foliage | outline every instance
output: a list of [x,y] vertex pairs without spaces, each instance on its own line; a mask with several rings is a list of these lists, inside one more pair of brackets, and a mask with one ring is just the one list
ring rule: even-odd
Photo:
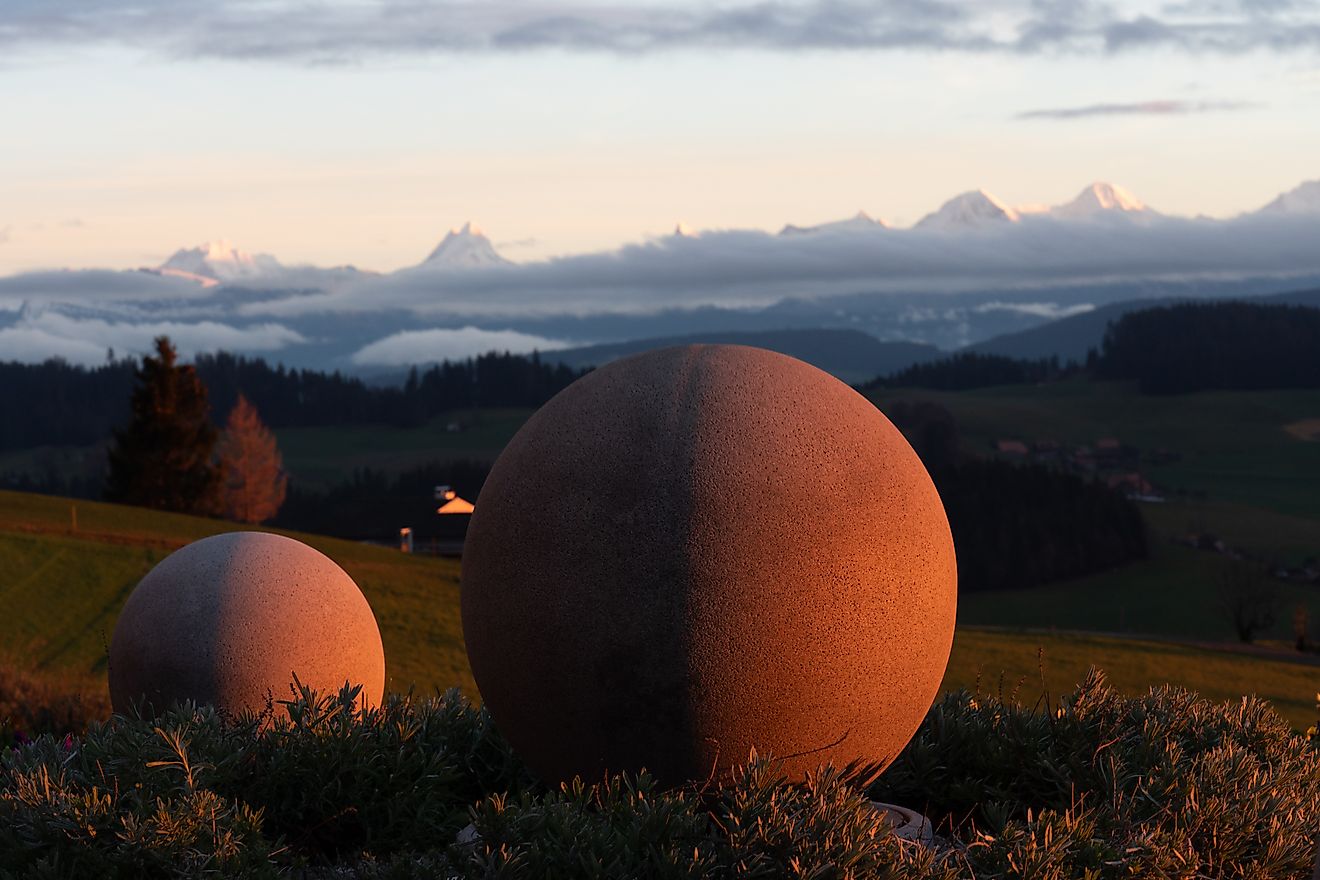
[[868,878],[950,880],[1163,877],[1301,878],[1309,871],[1320,808],[1320,761],[1309,744],[1258,701],[1215,706],[1186,692],[1162,688],[1136,700],[1118,696],[1095,674],[1055,711],[1046,700],[1032,709],[992,696],[954,693],[932,710],[915,739],[870,793],[928,811],[943,838],[932,848],[888,836],[856,786],[863,770],[823,768],[795,785],[780,777],[771,759],[757,757],[704,784],[664,791],[644,772],[546,790],[528,778],[486,716],[452,693],[434,701],[395,696],[377,710],[354,714],[355,689],[322,698],[302,690],[262,715],[226,720],[210,709],[183,705],[154,720],[118,717],[76,739],[41,738],[0,756],[0,876],[263,876],[361,878],[719,877]]
[[1211,390],[1320,387],[1320,308],[1241,302],[1193,302],[1129,312],[1110,325],[1105,335],[1096,368],[1097,378],[1136,382],[1144,394],[1175,394]]
[[218,434],[210,422],[207,391],[191,365],[176,365],[177,354],[167,337],[156,338],[156,357],[146,356],[136,374],[137,384],[131,396],[131,415],[128,425],[115,432],[108,456],[109,467],[105,491],[107,499],[127,504],[188,513],[208,514],[218,512],[223,471],[211,460]]
[[0,749],[45,734],[60,738],[84,730],[93,721],[107,718],[111,712],[104,687],[92,687],[89,683],[65,674],[33,672],[11,660],[0,661]]
[[1135,504],[1115,490],[1073,474],[1035,464],[1016,465],[999,461],[972,460],[932,473],[947,514],[957,552],[960,588],[966,591],[1025,588],[1113,568],[1148,556],[1146,527]]
[[[396,386],[372,386],[355,377],[272,365],[264,360],[222,353],[196,356],[194,365],[218,412],[227,412],[242,393],[262,412],[272,427],[385,424],[411,426],[448,411],[477,407],[539,406],[585,372],[542,362],[539,357],[494,353],[413,371]],[[121,419],[123,403],[133,391],[135,364],[132,359],[110,359],[102,366],[87,368],[52,359],[40,364],[0,362],[0,410],[23,413],[23,418],[0,421],[0,450],[29,449],[41,446],[82,446],[100,443]]]
[[1288,878],[1305,876],[1314,855],[1314,831],[1320,818],[1320,759],[1265,703],[1248,697],[1237,703],[1212,704],[1187,691],[1165,687],[1133,700],[1109,689],[1102,674],[1093,673],[1055,711],[1046,699],[1029,710],[990,696],[953,693],[932,709],[920,731],[876,787],[876,795],[916,806],[967,842],[966,856],[977,877],[1011,876],[1108,878],[1126,876]]
[[347,480],[325,491],[302,489],[295,485],[290,490],[287,502],[274,521],[276,525],[286,528],[355,539],[389,540],[395,537],[399,526],[410,525],[419,541],[434,537],[461,540],[465,532],[467,517],[436,517],[437,500],[433,494],[433,487],[443,484],[450,485],[460,496],[472,501],[477,498],[492,465],[484,461],[457,460],[407,469],[392,478],[381,472],[365,468],[354,471]]
[[903,387],[926,388],[951,391],[1008,385],[1033,384],[1060,379],[1080,369],[1074,364],[1061,366],[1057,356],[1035,360],[1018,359],[1002,355],[971,352],[960,352],[942,359],[911,365],[888,376],[875,379],[861,386],[863,390],[889,387]]
[[1027,588],[1114,568],[1148,556],[1146,528],[1136,505],[1114,489],[1053,467],[1029,462],[1018,464],[967,457],[961,453],[958,423],[947,408],[931,400],[899,398],[886,401],[883,411],[902,432],[928,470],[942,499],[957,551],[960,589],[969,591]]
[[1220,601],[1231,622],[1235,633],[1241,642],[1250,644],[1258,633],[1270,630],[1274,625],[1280,602],[1280,592],[1277,586],[1259,566],[1246,560],[1233,560],[1222,570],[1219,591]]
[[259,523],[270,519],[276,514],[285,500],[288,480],[274,436],[261,420],[254,406],[240,393],[229,415],[216,450],[225,475],[223,494],[223,510],[225,517],[236,522]]

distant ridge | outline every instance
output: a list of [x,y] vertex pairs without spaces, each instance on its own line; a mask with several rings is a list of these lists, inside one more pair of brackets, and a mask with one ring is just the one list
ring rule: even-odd
[[1108,304],[1087,312],[1062,318],[1025,330],[998,336],[966,347],[963,351],[1033,360],[1055,356],[1063,360],[1084,360],[1089,349],[1099,349],[1109,323],[1128,313],[1183,302],[1218,302],[1232,300],[1264,304],[1320,307],[1320,288],[1260,296],[1224,297],[1165,297],[1131,300]]
[[658,348],[695,344],[737,344],[763,348],[803,360],[849,383],[859,383],[912,365],[938,359],[946,354],[936,347],[921,343],[880,340],[860,331],[845,329],[803,329],[753,332],[719,332],[643,339],[547,352],[540,355],[544,361],[562,363],[575,368],[602,365],[627,356]]

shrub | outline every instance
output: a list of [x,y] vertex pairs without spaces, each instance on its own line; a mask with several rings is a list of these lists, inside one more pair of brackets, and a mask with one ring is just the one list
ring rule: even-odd
[[1250,697],[1236,703],[1213,704],[1185,690],[1163,687],[1136,699],[1120,696],[1094,671],[1057,710],[1026,708],[962,692],[950,695],[933,708],[917,735],[873,790],[876,795],[918,808],[968,844],[967,857],[977,876],[1019,876],[1004,866],[1016,864],[1024,877],[1190,876],[1288,878],[1304,876],[1314,856],[1314,832],[1320,819],[1320,764],[1313,750],[1267,704]]
[[[206,707],[178,706],[155,720],[120,717],[92,725],[81,738],[44,737],[5,751],[0,761],[0,877],[281,877],[390,880],[439,877],[884,878],[888,880],[960,880],[1008,878],[1115,880],[1130,877],[1302,878],[1309,876],[1320,806],[1320,762],[1312,745],[1257,700],[1216,706],[1182,690],[1159,689],[1137,699],[1119,696],[1095,673],[1057,709],[966,693],[951,694],[933,709],[910,746],[871,788],[872,794],[928,812],[942,836],[932,848],[889,836],[859,789],[867,768],[821,769],[796,785],[784,780],[772,760],[753,757],[721,781],[664,791],[644,772],[546,790],[527,776],[485,714],[451,693],[434,700],[394,696],[378,709],[354,713],[355,689],[321,697],[303,690],[265,713],[228,720]],[[469,821],[478,836],[455,839]]]
[[88,682],[70,676],[29,670],[12,661],[0,659],[0,749],[47,733],[61,737],[85,730],[91,721],[107,719],[111,713],[108,698],[103,682],[94,687]]

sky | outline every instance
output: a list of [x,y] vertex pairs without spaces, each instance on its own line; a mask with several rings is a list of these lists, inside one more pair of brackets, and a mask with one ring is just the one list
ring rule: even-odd
[[1226,217],[1256,208],[1300,182],[1320,178],[1320,3],[1312,0],[1188,0],[1163,4],[1077,0],[681,2],[468,2],[264,0],[6,0],[0,10],[0,276],[42,268],[155,266],[176,249],[220,237],[291,264],[351,264],[384,272],[419,262],[451,226],[477,221],[505,256],[521,262],[610,249],[670,232],[679,221],[697,229],[775,229],[842,218],[861,209],[894,225],[909,225],[958,192],[983,186],[1010,204],[1064,202],[1095,179],[1119,183],[1162,212]]

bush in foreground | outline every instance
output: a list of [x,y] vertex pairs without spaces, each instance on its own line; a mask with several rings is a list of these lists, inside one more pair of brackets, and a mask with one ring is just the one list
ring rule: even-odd
[[[215,876],[374,878],[713,877],[890,878],[896,880],[1028,877],[1046,879],[1139,877],[1308,878],[1320,814],[1320,765],[1312,746],[1258,701],[1215,706],[1184,691],[1160,689],[1140,698],[1122,698],[1094,674],[1056,709],[960,692],[933,708],[914,741],[873,787],[871,794],[925,810],[939,825],[937,846],[925,847],[888,836],[855,783],[866,771],[824,768],[799,785],[787,784],[768,761],[754,757],[720,781],[674,790],[662,790],[646,773],[547,790],[528,778],[486,716],[453,693],[432,701],[393,696],[381,709],[354,714],[352,691],[321,697],[302,692],[267,716],[227,721],[208,708],[181,707],[154,721],[118,717],[68,741],[51,736],[8,750],[0,763],[0,876],[66,877]],[[479,837],[458,843],[458,832],[470,822]]]
[[45,673],[25,668],[20,664],[0,657],[0,749],[46,734],[60,737],[85,730],[92,721],[107,719],[110,714],[110,704],[103,684],[93,687],[90,682],[55,673]]

